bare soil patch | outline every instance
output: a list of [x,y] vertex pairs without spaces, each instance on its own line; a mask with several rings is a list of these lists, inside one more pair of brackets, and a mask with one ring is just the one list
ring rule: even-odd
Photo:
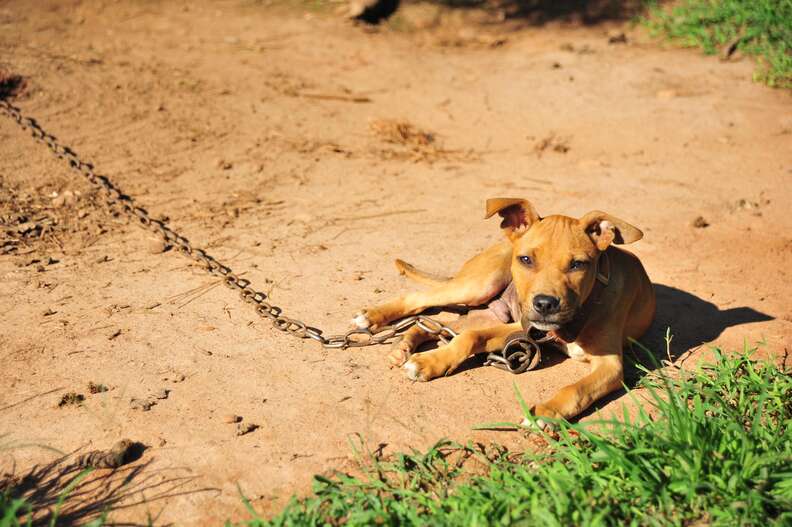
[[[790,303],[792,132],[789,94],[752,83],[749,61],[720,62],[691,51],[664,49],[636,30],[607,21],[590,26],[557,21],[499,29],[486,13],[436,21],[425,29],[392,23],[367,31],[329,13],[238,0],[215,2],[30,2],[12,0],[0,3],[1,67],[25,81],[16,104],[159,217],[252,281],[291,315],[334,333],[344,330],[355,310],[412,287],[392,267],[398,257],[445,275],[500,236],[496,224],[480,220],[487,196],[529,197],[542,214],[606,210],[644,229],[645,238],[634,247],[658,288],[658,317],[645,345],[662,352],[666,328],[673,330],[672,358],[703,355],[709,342],[740,350],[744,340],[765,342],[763,353],[784,357],[792,331]],[[65,456],[33,447],[0,451],[0,475],[36,483],[42,504],[53,503],[54,490],[76,472],[75,457],[131,437],[147,447],[139,459],[113,472],[99,469],[84,483],[97,501],[66,504],[69,521],[85,519],[113,505],[112,521],[207,524],[242,518],[237,483],[262,511],[275,511],[294,493],[307,492],[312,475],[352,465],[349,437],[360,437],[371,451],[426,447],[442,437],[527,448],[521,435],[470,430],[474,425],[518,418],[513,382],[532,404],[587,371],[585,365],[554,356],[521,377],[474,365],[455,375],[418,385],[387,365],[384,347],[332,352],[274,330],[220,282],[108,209],[86,183],[4,117],[0,122],[0,291],[0,435],[57,449]],[[85,396],[81,404],[58,409],[60,399],[70,391]],[[623,396],[598,406],[603,413],[621,408]],[[609,43],[614,28],[625,33],[624,41]],[[157,402],[141,412],[130,401]],[[89,382],[112,388],[90,394]]]

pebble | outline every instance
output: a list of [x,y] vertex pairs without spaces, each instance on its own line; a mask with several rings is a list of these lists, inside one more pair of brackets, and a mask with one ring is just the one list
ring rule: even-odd
[[233,414],[228,414],[223,417],[223,422],[227,423],[228,424],[240,423],[241,422],[243,418],[241,416]]
[[144,411],[150,411],[153,406],[156,405],[156,401],[140,399],[134,398],[130,400],[130,407],[133,409],[138,409]]
[[74,192],[68,190],[53,198],[51,202],[54,208],[59,208],[65,205],[70,205],[74,203],[77,199]]
[[707,221],[703,216],[699,216],[693,220],[692,225],[695,228],[705,228],[709,226],[710,225]]
[[150,239],[147,244],[147,249],[150,254],[159,254],[165,252],[169,246],[163,240],[157,239]]
[[608,32],[608,43],[611,44],[627,43],[627,37],[625,33],[621,31],[616,30]]
[[243,423],[239,422],[237,426],[236,432],[237,436],[241,436],[247,434],[256,430],[259,426],[255,424],[251,423]]

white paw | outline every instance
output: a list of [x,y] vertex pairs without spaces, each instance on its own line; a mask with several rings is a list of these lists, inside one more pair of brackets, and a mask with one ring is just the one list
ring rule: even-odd
[[352,319],[352,323],[356,328],[361,329],[366,329],[370,327],[371,323],[365,311],[361,311]]
[[573,342],[567,344],[562,348],[567,355],[571,358],[575,360],[582,361],[588,361],[585,350],[579,345]]
[[526,427],[532,430],[538,430],[551,431],[555,429],[555,425],[551,423],[545,422],[542,418],[537,418],[533,421],[526,417],[521,422],[522,426]]
[[402,367],[405,371],[406,375],[410,380],[417,381],[423,381],[425,380],[422,375],[420,375],[417,364],[409,359]]

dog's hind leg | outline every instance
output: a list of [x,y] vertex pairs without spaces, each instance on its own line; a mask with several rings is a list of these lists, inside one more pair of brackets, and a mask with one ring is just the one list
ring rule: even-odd
[[394,320],[419,313],[427,308],[452,305],[478,306],[487,302],[504,289],[511,279],[510,267],[512,249],[510,244],[502,242],[491,247],[467,261],[456,275],[448,281],[440,282],[429,290],[411,293],[380,305],[362,310],[356,314],[353,324],[359,328],[367,328],[376,329]]

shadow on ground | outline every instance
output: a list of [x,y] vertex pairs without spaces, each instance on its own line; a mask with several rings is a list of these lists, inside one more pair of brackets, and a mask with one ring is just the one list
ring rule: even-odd
[[[143,504],[150,505],[154,510],[160,502],[177,496],[205,492],[220,492],[213,488],[196,488],[189,484],[195,481],[196,476],[179,476],[173,474],[183,472],[172,468],[165,470],[153,468],[151,459],[143,463],[130,465],[115,469],[84,469],[75,460],[75,452],[56,459],[50,463],[36,466],[22,474],[4,474],[0,482],[0,491],[6,490],[12,499],[24,499],[32,513],[31,526],[43,526],[52,525],[54,512],[61,497],[65,496],[57,515],[57,525],[74,525],[83,524],[108,514],[104,525],[139,525],[134,523],[114,523],[111,513]],[[144,525],[156,523],[156,517],[152,514]],[[28,512],[24,508],[19,514]]]
[[520,19],[534,25],[540,25],[555,21],[579,23],[586,25],[592,25],[608,21],[619,21],[628,20],[639,14],[644,7],[643,2],[635,0],[460,0],[436,0],[436,3],[451,7],[492,9],[500,11],[505,19]]
[[[530,25],[541,25],[551,22],[557,21],[587,25],[593,25],[609,21],[625,21],[633,18],[643,11],[645,3],[641,0],[475,0],[429,0],[429,2],[449,8],[464,9],[476,9],[495,12],[499,15],[494,20],[509,20],[520,21]],[[372,24],[376,24],[392,16],[401,5],[420,2],[413,1],[385,0],[369,1],[361,14],[356,17],[360,20]]]
[[641,339],[641,343],[656,354],[665,355],[666,345],[665,340],[666,332],[669,327],[673,337],[669,350],[672,360],[677,360],[684,353],[705,343],[715,341],[727,328],[749,323],[773,320],[774,317],[746,306],[722,310],[712,303],[688,292],[661,284],[654,284],[657,297],[657,312],[654,323],[647,334]]

